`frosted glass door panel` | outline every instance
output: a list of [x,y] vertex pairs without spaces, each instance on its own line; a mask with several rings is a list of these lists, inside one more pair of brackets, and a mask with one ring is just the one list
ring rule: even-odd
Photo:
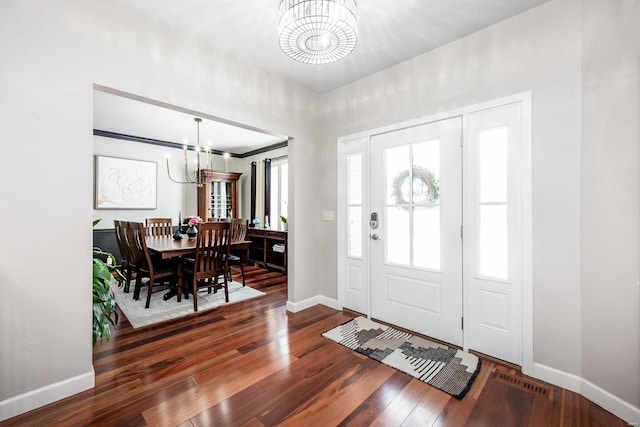
[[506,126],[497,128],[484,130],[478,133],[479,147],[480,189],[480,203],[499,202],[506,202],[507,198],[507,142],[508,134]]
[[347,156],[347,207],[348,211],[347,234],[347,249],[348,247],[347,256],[352,257],[362,257],[363,217],[362,205],[363,201],[363,175],[362,171],[363,165],[363,158],[361,153],[354,153]]
[[[441,250],[441,218],[439,201],[440,197],[441,165],[440,139],[435,139],[412,145],[413,203],[413,266],[435,270],[440,270]],[[456,188],[456,193],[460,190]]]
[[507,176],[508,144],[508,127],[500,126],[481,130],[477,134],[478,151],[479,187],[478,209],[479,214],[478,261],[478,275],[487,277],[506,280],[508,276],[507,204],[507,195],[508,181]]
[[385,150],[385,160],[386,192],[386,205],[407,205],[411,199],[410,197],[411,187],[411,182],[409,178],[409,171],[411,162],[410,155],[410,145],[396,147]]
[[362,205],[362,154],[353,154],[348,157],[348,203],[351,205]]
[[387,241],[386,248],[387,253],[386,255],[387,263],[407,266],[411,265],[411,257],[410,250],[411,246],[410,219],[409,212],[406,208],[396,207],[386,207],[387,228],[386,241]]
[[441,178],[440,169],[440,160],[441,156],[440,149],[440,141],[436,139],[425,142],[412,145],[412,157],[413,167],[412,171],[413,179],[413,203],[430,206],[438,203],[439,193],[439,183]]
[[414,252],[414,259],[413,264],[417,267],[425,268],[433,270],[440,270],[441,247],[440,234],[440,211],[439,207],[414,207],[413,233],[414,237],[413,242]]
[[362,257],[362,206],[350,206],[348,209],[348,253],[347,255],[351,257]]
[[439,198],[440,194],[440,140],[434,139],[424,142],[419,142],[386,149],[385,156],[386,220],[386,263],[395,264],[440,270],[440,231],[441,227]]

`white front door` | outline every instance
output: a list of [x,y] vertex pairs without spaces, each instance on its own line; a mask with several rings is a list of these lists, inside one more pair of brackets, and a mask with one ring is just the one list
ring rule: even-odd
[[377,135],[371,137],[370,206],[369,230],[370,249],[371,317],[456,345],[462,345],[462,241],[461,237],[462,215],[462,120],[460,116],[449,119]]

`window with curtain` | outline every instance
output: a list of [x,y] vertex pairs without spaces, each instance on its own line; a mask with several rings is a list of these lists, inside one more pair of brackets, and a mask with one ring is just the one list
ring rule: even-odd
[[287,157],[274,159],[271,160],[270,187],[270,216],[269,221],[272,229],[285,230],[284,225],[280,217],[282,216],[287,217],[288,209],[288,168]]

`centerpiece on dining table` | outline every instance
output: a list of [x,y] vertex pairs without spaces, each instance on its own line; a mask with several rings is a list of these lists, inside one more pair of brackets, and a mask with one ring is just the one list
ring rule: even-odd
[[186,233],[190,238],[194,238],[197,236],[198,228],[197,230],[198,225],[204,221],[198,216],[187,216],[183,218],[183,224],[187,227]]

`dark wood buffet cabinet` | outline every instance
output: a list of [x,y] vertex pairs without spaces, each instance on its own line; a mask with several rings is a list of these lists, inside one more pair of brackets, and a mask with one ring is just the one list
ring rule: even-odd
[[255,228],[249,228],[247,232],[246,238],[251,241],[249,249],[249,261],[254,263],[262,267],[276,270],[287,273],[287,232],[283,231]]

